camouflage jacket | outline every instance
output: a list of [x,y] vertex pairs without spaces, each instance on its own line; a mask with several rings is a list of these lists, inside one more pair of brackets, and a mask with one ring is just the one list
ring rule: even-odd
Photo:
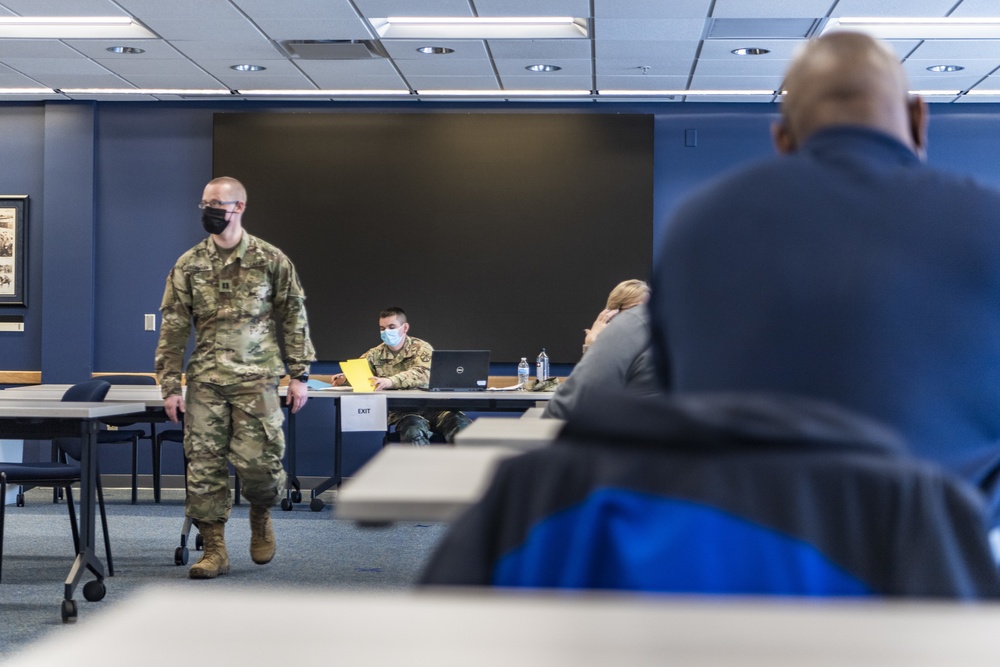
[[411,336],[407,336],[402,348],[398,352],[394,352],[383,343],[371,349],[364,355],[376,376],[390,378],[394,389],[422,388],[428,385],[430,373],[432,347],[429,343]]
[[187,379],[222,385],[284,375],[286,363],[292,377],[308,371],[315,354],[309,333],[303,290],[293,265],[286,255],[276,247],[243,231],[241,242],[224,263],[210,236],[182,255],[168,275],[161,307],[162,324],[155,360],[155,369],[164,397],[180,393],[183,359],[192,323],[195,331],[195,345],[186,368]]

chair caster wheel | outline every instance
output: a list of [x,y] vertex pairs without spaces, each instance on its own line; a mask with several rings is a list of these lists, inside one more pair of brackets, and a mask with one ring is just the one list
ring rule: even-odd
[[302,503],[302,493],[298,490],[294,490],[291,495],[291,499],[293,503]]
[[203,536],[199,533],[195,539],[195,551],[202,551],[204,548],[204,540]]
[[63,600],[61,606],[61,618],[64,623],[74,623],[77,619],[77,606],[75,600]]
[[291,511],[293,508],[292,500],[291,502],[288,498],[283,498],[280,502],[280,508],[284,511]]
[[310,502],[310,509],[314,512],[319,512],[324,508],[325,504],[321,498],[317,497],[313,497]]
[[189,550],[185,547],[176,547],[174,554],[174,561],[175,565],[187,565],[189,558]]
[[84,598],[88,601],[93,602],[102,600],[106,594],[106,587],[101,580],[93,580],[84,584],[83,591]]

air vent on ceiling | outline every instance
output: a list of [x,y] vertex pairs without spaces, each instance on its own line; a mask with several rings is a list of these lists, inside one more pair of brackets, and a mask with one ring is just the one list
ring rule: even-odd
[[766,18],[762,19],[746,18],[714,18],[708,20],[704,39],[805,39],[811,37],[822,19],[801,18],[797,19],[786,19]]
[[304,60],[367,60],[377,58],[386,58],[387,54],[379,42],[367,40],[289,40],[282,43],[286,51],[292,56]]

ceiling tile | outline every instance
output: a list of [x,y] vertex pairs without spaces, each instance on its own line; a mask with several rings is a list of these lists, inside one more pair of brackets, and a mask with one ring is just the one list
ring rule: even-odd
[[471,0],[479,16],[484,17],[513,16],[558,16],[581,17],[586,18],[590,16],[590,0],[547,0],[543,3],[536,0]]
[[376,90],[407,90],[407,86],[397,74],[385,75],[373,75],[350,71],[342,71],[338,72],[310,72],[309,77],[315,85],[323,89]]
[[3,5],[16,14],[23,16],[121,16],[125,14],[119,6],[110,0],[4,0]]
[[896,16],[901,17],[944,17],[955,4],[955,0],[840,0],[831,13],[832,17]]
[[231,75],[220,73],[215,75],[227,88],[234,89],[306,89],[314,88],[313,83],[306,77],[300,73],[296,75],[283,75],[279,74],[269,75],[265,72],[263,76],[258,75],[251,78],[242,76],[237,72],[231,71]]
[[664,40],[660,41],[616,40],[595,40],[595,49],[598,60],[608,58],[616,59],[631,58],[646,58],[658,60],[670,60],[693,59],[698,51],[699,40]]
[[692,60],[660,60],[647,58],[613,59],[598,59],[597,66],[597,73],[607,75],[623,75],[686,76],[690,74],[692,67]]
[[716,0],[712,13],[712,18],[820,18],[826,16],[832,5],[837,4],[831,0]]
[[987,59],[994,58],[1000,60],[1000,40],[925,40],[910,53],[909,57],[919,59],[951,60],[970,59]]
[[594,0],[594,17],[599,18],[631,18],[644,20],[653,19],[669,19],[708,18],[712,0]]
[[[488,59],[488,55],[485,42],[481,40],[429,40],[425,42],[420,40],[398,39],[387,39],[380,42],[394,60],[413,59],[413,60],[456,59]],[[433,46],[453,49],[453,53],[437,55],[422,54],[416,50],[422,46]]]
[[259,19],[255,22],[270,38],[278,41],[289,40],[345,40],[352,39],[363,40],[378,37],[369,30],[367,22],[361,19],[321,19],[299,18],[295,19]]
[[[574,59],[546,59],[543,63],[535,59],[495,59],[496,71],[502,76],[533,76],[537,78],[548,78],[553,75],[559,76],[578,75],[590,76],[592,72],[592,64],[590,60]],[[524,68],[538,64],[553,65],[562,68],[556,72],[546,72],[532,73]]]
[[165,74],[156,75],[152,74],[121,75],[127,82],[138,88],[181,89],[205,89],[226,88],[219,80],[201,71],[173,75]]
[[467,0],[421,0],[417,2],[410,0],[355,0],[355,4],[366,18],[396,16],[474,16]]
[[[76,51],[90,58],[99,59],[105,58],[137,61],[167,59],[182,59],[186,57],[172,47],[170,43],[164,40],[151,39],[147,40],[102,40],[78,39],[76,40],[65,40],[66,45]],[[144,53],[136,54],[113,54],[106,49],[115,46],[123,46],[143,49]]]
[[685,102],[698,103],[770,103],[775,101],[775,95],[714,95],[709,96],[689,95],[685,97]]
[[958,6],[949,16],[958,18],[973,17],[995,17],[1000,16],[1000,7],[998,7],[996,0],[962,0]]
[[208,72],[216,76],[235,76],[249,79],[276,76],[288,76],[297,75],[301,72],[293,63],[287,60],[255,60],[252,64],[263,66],[266,70],[255,72],[242,72],[231,69],[234,63],[229,60],[201,60],[197,63]]
[[[231,3],[214,0],[116,0],[129,14],[151,27],[150,23],[157,19],[180,20],[195,20],[190,17],[198,17],[198,20],[212,21],[218,19],[241,19],[242,15]],[[22,0],[30,2],[35,0]]]
[[520,40],[488,40],[488,46],[493,58],[591,58],[591,40],[564,39]]
[[208,40],[187,41],[183,40],[171,41],[172,46],[185,55],[197,61],[205,60],[226,59],[232,60],[232,64],[273,59],[282,55],[278,48],[268,40],[261,39],[250,42],[215,42]]
[[[769,60],[788,61],[793,57],[799,47],[803,44],[805,40],[795,40],[736,39],[732,40],[706,40],[703,45],[698,59],[720,59],[728,61],[734,64],[749,60],[761,62]],[[751,47],[768,49],[769,53],[757,56],[738,56],[731,52],[737,49]]]
[[[909,78],[920,77],[928,79],[937,78],[943,82],[952,79],[973,76],[982,77],[990,74],[1000,67],[1000,61],[994,59],[986,60],[962,59],[950,58],[945,63],[938,59],[909,59],[902,64]],[[943,64],[959,66],[965,68],[956,72],[931,72],[926,68]]]
[[242,17],[232,19],[186,19],[182,20],[168,19],[154,19],[145,24],[161,37],[168,40],[205,40],[220,43],[266,40],[266,38],[254,24]]
[[701,38],[705,28],[705,19],[653,19],[649,20],[627,19],[603,19],[595,26],[594,36],[597,41],[606,40],[650,40],[654,41],[665,40],[696,40]]
[[151,59],[141,60],[121,60],[106,58],[94,60],[107,69],[120,75],[162,75],[203,74],[202,70],[190,61],[182,59],[167,59],[155,60]]
[[300,18],[311,18],[323,20],[334,19],[353,19],[358,18],[358,14],[349,0],[230,0],[240,9],[253,19],[279,19],[293,16]]
[[80,56],[73,58],[26,58],[16,57],[3,59],[4,64],[17,71],[30,76],[45,74],[63,74],[67,76],[82,75],[101,75],[109,73],[106,69],[95,62]]
[[501,75],[501,84],[505,90],[592,90],[593,82],[591,77],[587,75],[551,76],[539,77],[515,75]]
[[349,74],[359,76],[389,76],[398,77],[392,64],[389,60],[373,58],[368,60],[295,60],[295,65],[309,76],[335,76]]
[[699,75],[697,69],[691,81],[690,89],[697,90],[779,90],[784,77],[780,75],[766,76],[723,76]]
[[688,76],[659,76],[641,75],[633,76],[597,75],[596,82],[598,90],[604,89],[627,90],[682,90],[687,88]]
[[783,77],[791,62],[790,60],[770,59],[766,60],[756,57],[741,57],[737,60],[711,59],[698,59],[694,74],[718,76],[728,75],[749,76],[753,75],[762,76],[774,76]]
[[78,58],[83,56],[65,44],[58,40],[40,39],[36,40],[20,39],[0,39],[0,58]]
[[966,90],[974,86],[982,80],[985,76],[973,74],[967,75],[964,71],[943,76],[938,74],[925,76],[914,76],[912,75],[908,77],[911,90],[923,90],[950,89]]
[[460,77],[415,76],[406,78],[412,88],[419,90],[448,90],[452,89],[463,90],[496,90],[500,88],[498,81],[495,77]]
[[421,76],[425,75],[450,76],[493,76],[494,72],[491,62],[487,58],[477,59],[458,59],[439,57],[435,59],[419,60],[396,60],[397,66],[404,76]]

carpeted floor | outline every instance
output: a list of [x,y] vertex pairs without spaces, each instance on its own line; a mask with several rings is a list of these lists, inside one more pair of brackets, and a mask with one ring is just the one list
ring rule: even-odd
[[[329,503],[322,512],[313,512],[303,505],[287,513],[277,508],[272,512],[278,546],[274,561],[263,567],[250,561],[248,505],[235,506],[225,535],[232,569],[230,574],[214,580],[198,581],[188,579],[186,568],[200,556],[194,549],[196,531],[192,531],[188,566],[174,565],[174,552],[179,545],[183,523],[183,492],[165,490],[162,505],[147,500],[131,506],[126,489],[109,491],[107,501],[115,575],[106,579],[107,595],[101,602],[86,602],[81,587],[94,576],[86,574],[76,592],[80,625],[147,585],[154,584],[216,589],[235,587],[254,588],[366,590],[400,589],[412,586],[425,561],[446,528],[443,524],[404,523],[384,528],[360,528],[350,522],[333,520]],[[28,492],[26,507],[7,506],[0,587],[0,660],[13,654],[35,640],[64,627],[59,615],[64,583],[74,556],[66,505],[53,503],[50,489],[36,489]],[[98,519],[97,552],[103,563],[104,554]]]

